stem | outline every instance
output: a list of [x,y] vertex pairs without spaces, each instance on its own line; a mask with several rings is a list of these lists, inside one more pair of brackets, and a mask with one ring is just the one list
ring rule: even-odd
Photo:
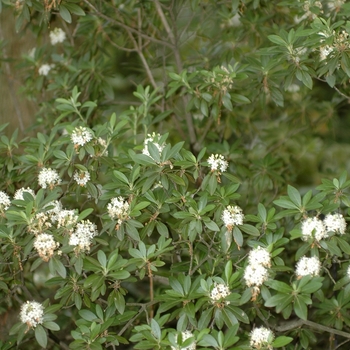
[[[154,299],[153,280],[153,276],[151,268],[151,264],[148,260],[147,262],[148,274],[149,278],[150,288],[150,302],[152,303]],[[152,305],[151,303],[150,308],[150,313],[149,318],[152,319],[154,315],[153,303]]]

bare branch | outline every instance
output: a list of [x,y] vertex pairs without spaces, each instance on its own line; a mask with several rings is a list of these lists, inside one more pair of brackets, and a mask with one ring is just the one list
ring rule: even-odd
[[144,38],[156,43],[166,46],[172,49],[173,49],[173,45],[167,41],[163,41],[147,35],[134,28],[129,26],[110,17],[102,13],[94,6],[87,0],[83,0],[95,13],[97,15],[101,18],[103,18],[117,26],[121,27],[126,30],[139,35]]

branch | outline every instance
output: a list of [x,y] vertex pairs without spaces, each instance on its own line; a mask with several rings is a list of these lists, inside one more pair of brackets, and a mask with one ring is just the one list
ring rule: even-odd
[[144,38],[156,43],[166,46],[172,49],[173,49],[173,45],[171,43],[157,39],[153,37],[147,35],[133,28],[106,15],[102,13],[94,6],[87,0],[83,0],[95,13],[95,14],[104,19],[116,25],[117,26],[121,27],[126,30],[139,35]]
[[275,327],[276,332],[283,332],[294,329],[300,327],[304,325],[308,326],[314,329],[319,331],[323,331],[341,336],[350,339],[350,333],[345,332],[326,326],[307,320],[305,320],[299,319],[299,320],[288,322],[286,324],[279,326]]
[[[173,46],[173,50],[177,68],[179,74],[183,71],[183,67],[181,57],[179,52],[177,39],[170,27],[160,4],[158,0],[154,0],[155,5],[157,12],[166,31]],[[184,112],[190,139],[191,146],[197,147],[197,139],[193,122],[192,117],[186,110]],[[185,110],[188,103],[188,98],[184,95],[182,97],[183,103]]]

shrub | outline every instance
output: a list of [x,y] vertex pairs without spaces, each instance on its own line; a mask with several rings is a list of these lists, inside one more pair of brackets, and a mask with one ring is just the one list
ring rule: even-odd
[[[3,337],[0,349],[20,348],[79,349],[273,349],[342,348],[349,340],[350,277],[349,268],[350,249],[347,226],[350,204],[346,165],[340,150],[344,149],[342,130],[347,123],[343,109],[349,99],[349,6],[342,1],[285,1],[277,4],[265,1],[161,1],[81,1],[29,0],[13,3],[2,0],[3,12],[16,14],[16,29],[24,33],[31,29],[37,40],[36,48],[19,59],[16,68],[24,82],[23,94],[39,105],[35,122],[24,137],[7,132],[6,125],[1,126],[0,246],[1,250],[0,278],[1,314],[11,320],[9,334]],[[15,69],[3,52],[3,65]]]

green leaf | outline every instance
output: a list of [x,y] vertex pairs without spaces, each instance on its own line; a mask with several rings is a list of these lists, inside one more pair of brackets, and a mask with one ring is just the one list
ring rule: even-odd
[[273,341],[272,346],[275,348],[279,348],[284,346],[288,344],[293,341],[293,338],[291,337],[281,336],[279,337],[278,337]]
[[129,180],[128,179],[122,172],[115,170],[114,169],[113,174],[117,179],[126,184],[129,184]]
[[43,323],[43,327],[44,327],[53,331],[59,331],[60,329],[59,325],[54,322],[48,321],[50,322],[45,322]]
[[[78,16],[85,16],[85,13],[81,7],[73,3],[71,3],[65,2],[64,6],[72,13]],[[90,102],[92,101],[87,101]]]
[[83,309],[82,310],[78,310],[80,311],[78,312],[81,317],[87,321],[92,322],[97,320],[98,318],[94,313],[89,310]]
[[46,348],[47,344],[47,335],[45,330],[44,329],[41,325],[37,325],[35,329],[35,337],[38,343],[41,347]]
[[308,312],[307,310],[307,306],[297,295],[294,299],[293,309],[298,317],[304,320],[307,320],[307,316]]
[[300,208],[302,204],[301,199],[301,197],[299,191],[295,188],[289,185],[287,189],[288,195],[292,202],[299,208]]
[[220,231],[220,229],[216,223],[214,221],[210,220],[211,221],[206,222],[208,221],[204,221],[204,223],[207,228],[212,231]]
[[232,101],[233,101],[239,104],[248,104],[252,102],[246,97],[240,94],[232,93],[230,94]]
[[268,35],[268,39],[272,42],[278,45],[286,47],[288,46],[287,42],[280,37],[281,36],[275,35]]
[[59,9],[59,13],[63,20],[67,22],[67,23],[71,23],[72,22],[72,18],[70,13],[66,6],[61,4]]
[[292,292],[293,288],[285,283],[275,280],[269,280],[265,282],[265,285],[281,293],[288,294],[289,294]]
[[86,209],[82,212],[79,214],[77,222],[78,220],[78,222],[84,219],[91,214],[94,210],[93,208],[88,208]]
[[161,340],[161,330],[159,325],[155,319],[153,318],[151,321],[151,329],[152,333],[156,339]]
[[255,236],[259,236],[260,234],[259,230],[256,227],[249,224],[244,224],[239,226],[239,228],[244,232],[250,235]]

